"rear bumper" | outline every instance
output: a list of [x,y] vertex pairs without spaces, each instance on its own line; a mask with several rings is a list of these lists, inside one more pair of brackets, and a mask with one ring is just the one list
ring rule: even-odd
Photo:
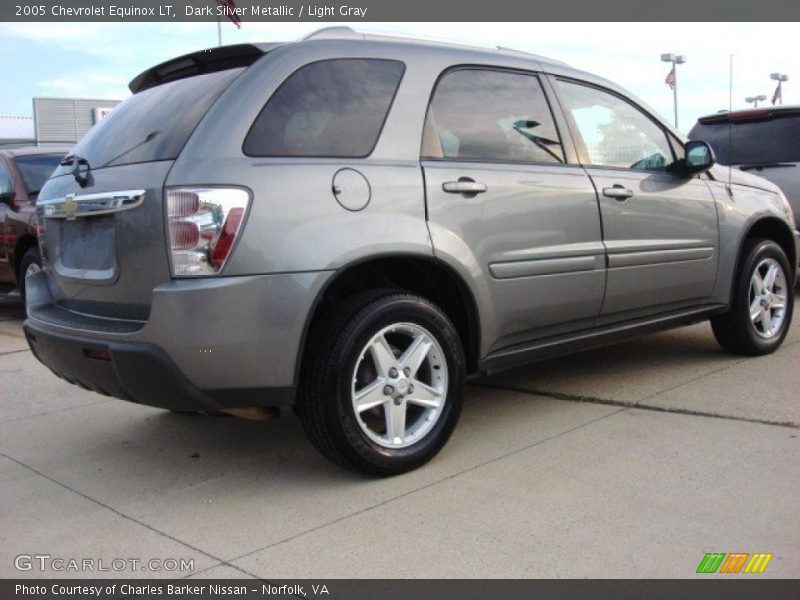
[[33,354],[60,378],[91,391],[141,404],[174,410],[212,410],[248,406],[272,406],[289,405],[294,401],[294,386],[253,389],[201,390],[193,386],[164,351],[154,345],[119,342],[103,342],[72,335],[57,334],[42,330],[28,320],[24,326],[26,337]]
[[115,320],[84,315],[61,308],[51,291],[50,275],[42,271],[27,279],[27,317],[24,328],[29,345],[37,358],[57,375],[72,383],[97,392],[142,404],[176,410],[222,410],[228,408],[289,405],[294,402],[299,358],[307,320],[318,292],[328,277],[328,273],[313,273],[170,281],[154,290],[149,320],[145,322]]

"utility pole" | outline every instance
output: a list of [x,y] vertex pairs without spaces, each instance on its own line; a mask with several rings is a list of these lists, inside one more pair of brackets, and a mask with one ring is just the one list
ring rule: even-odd
[[671,53],[661,54],[661,61],[672,63],[672,68],[665,81],[673,89],[674,117],[674,123],[676,130],[678,127],[678,92],[677,73],[676,66],[679,64],[684,64],[687,60],[684,55],[676,55]]

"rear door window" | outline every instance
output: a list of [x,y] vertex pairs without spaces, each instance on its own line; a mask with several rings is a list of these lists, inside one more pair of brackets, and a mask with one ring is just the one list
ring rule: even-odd
[[564,155],[554,120],[537,75],[486,69],[463,68],[448,72],[439,81],[427,113],[422,148],[422,158],[433,159],[521,163],[564,163]]
[[251,156],[315,157],[337,157],[358,158],[370,155],[376,144],[404,72],[404,64],[398,61],[378,59],[332,59],[309,64],[296,71],[276,90],[255,121],[243,144],[244,153]]
[[757,120],[723,120],[713,123],[698,122],[689,134],[690,139],[706,141],[714,149],[719,164],[752,165],[789,162],[800,162],[800,114],[770,117]]

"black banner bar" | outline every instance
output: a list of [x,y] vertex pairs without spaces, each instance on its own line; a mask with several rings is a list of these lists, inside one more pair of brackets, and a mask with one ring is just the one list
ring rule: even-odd
[[[800,20],[800,3],[783,0],[761,0],[754,2],[735,0],[725,3],[676,0],[649,2],[638,0],[575,0],[571,2],[504,0],[401,0],[338,0],[331,2],[304,2],[296,0],[234,0],[238,18],[244,23],[249,21],[348,22],[375,22],[426,21],[430,22],[579,21],[609,22],[614,21],[779,21],[783,22]],[[226,11],[232,10],[214,0],[3,0],[0,4],[0,21],[53,22],[83,21],[132,22],[153,21],[170,22],[227,20]],[[616,31],[607,35],[618,38],[622,32]],[[602,28],[598,26],[598,35],[604,35]]]
[[268,581],[252,579],[232,580],[84,580],[72,579],[50,580],[0,580],[0,597],[5,600],[16,599],[55,600],[139,598],[145,600],[167,600],[227,598],[239,600],[276,600],[302,598],[317,600],[412,600],[432,598],[439,600],[481,600],[486,599],[519,600],[603,599],[618,600],[795,600],[800,597],[800,580],[766,580],[756,576],[732,576],[725,578],[682,580],[336,580],[278,580]]

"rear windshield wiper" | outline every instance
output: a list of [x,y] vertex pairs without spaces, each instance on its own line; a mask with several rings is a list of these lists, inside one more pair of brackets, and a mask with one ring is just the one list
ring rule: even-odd
[[[62,159],[59,164],[62,166],[75,166],[71,172],[76,182],[82,187],[86,187],[90,180],[91,176],[91,167],[87,159],[76,154],[69,154]],[[85,166],[86,170],[81,170],[81,166]]]
[[775,162],[770,163],[757,163],[741,165],[740,164],[739,169],[744,171],[753,170],[758,170],[766,168],[773,168],[794,167],[797,165],[793,163]]
[[113,162],[135,150],[141,146],[149,142],[157,136],[160,132],[160,130],[154,130],[147,134],[145,138],[141,141],[105,162],[101,168],[111,165]]

